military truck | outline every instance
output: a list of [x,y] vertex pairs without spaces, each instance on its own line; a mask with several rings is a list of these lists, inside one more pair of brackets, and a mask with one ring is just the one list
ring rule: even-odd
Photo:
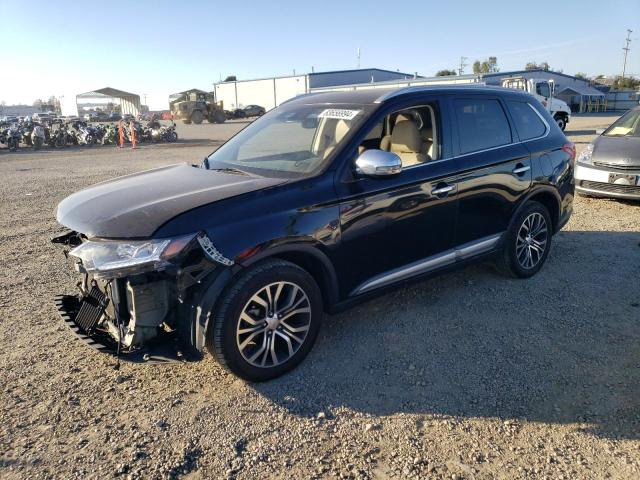
[[170,109],[174,119],[182,120],[186,124],[194,123],[199,124],[206,119],[210,123],[223,123],[226,119],[226,117],[222,102],[215,102],[214,94],[196,90],[179,93],[172,101],[170,98]]

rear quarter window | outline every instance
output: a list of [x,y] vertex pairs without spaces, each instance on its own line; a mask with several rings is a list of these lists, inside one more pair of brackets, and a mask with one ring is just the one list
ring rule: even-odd
[[515,125],[515,127],[519,136],[522,141],[541,137],[546,131],[546,127],[542,120],[529,104],[525,102],[513,101],[508,101],[507,104]]
[[460,153],[464,154],[510,144],[512,140],[511,130],[505,113],[499,101],[494,99],[458,99],[453,101],[457,125]]

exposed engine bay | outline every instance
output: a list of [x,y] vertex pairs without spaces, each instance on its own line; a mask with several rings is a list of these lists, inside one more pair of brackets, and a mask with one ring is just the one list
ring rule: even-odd
[[[175,239],[167,239],[158,241],[119,243],[115,249],[110,249],[109,242],[90,241],[77,232],[69,231],[52,239],[52,241],[73,248],[64,254],[74,261],[74,266],[83,279],[77,284],[79,295],[61,295],[56,298],[56,305],[64,321],[82,339],[99,350],[133,361],[158,361],[188,360],[193,350],[187,338],[181,334],[186,328],[183,324],[190,308],[187,299],[191,288],[199,283],[216,269],[234,264],[216,250],[209,238],[203,233]],[[126,251],[126,257],[145,261],[122,261],[122,251]],[[127,250],[131,245],[146,250],[142,253]],[[161,245],[162,252],[150,254],[155,244]],[[105,258],[118,265],[112,269]],[[113,251],[119,251],[120,257],[114,259]]]

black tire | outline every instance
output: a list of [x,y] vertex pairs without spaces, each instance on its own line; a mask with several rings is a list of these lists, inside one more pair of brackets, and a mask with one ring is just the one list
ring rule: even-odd
[[[323,315],[322,296],[317,284],[308,272],[294,264],[282,260],[274,259],[261,262],[238,276],[224,292],[218,302],[213,315],[213,322],[207,330],[207,349],[223,367],[245,380],[258,382],[273,379],[293,369],[307,356],[315,341],[319,331]],[[284,351],[285,360],[276,365],[269,357],[269,361],[275,365],[257,366],[249,362],[239,344],[241,338],[243,344],[248,337],[240,337],[238,330],[242,324],[241,315],[252,305],[251,300],[264,288],[277,282],[298,286],[307,298],[309,314],[303,314],[307,327],[306,335],[293,353],[284,350],[288,343],[293,344],[293,340],[283,344],[282,326],[276,327],[280,332],[263,328],[264,333],[247,334],[256,338],[256,342],[248,343],[259,351],[269,352],[268,341],[277,342],[277,347]],[[267,326],[266,307],[264,311],[264,323],[255,328]],[[262,350],[258,345],[262,341]],[[265,359],[272,354],[265,354]],[[261,353],[256,362],[262,357]]]
[[567,122],[566,123],[566,118],[562,115],[556,115],[554,118],[559,128],[563,131],[565,130]]
[[39,136],[32,141],[33,143],[34,150],[39,150],[42,148],[43,144],[43,141]]
[[204,118],[202,112],[198,110],[195,110],[191,115],[191,121],[195,124],[201,124]]
[[[550,251],[553,229],[551,217],[546,207],[537,201],[528,201],[512,220],[504,240],[503,250],[497,262],[498,269],[503,273],[518,278],[527,278],[536,274],[543,266]],[[543,221],[545,230],[544,245],[540,249],[540,244],[543,238],[542,234],[532,239],[528,239],[524,235],[527,230],[525,222],[532,219]],[[536,262],[532,265],[528,264],[526,249],[531,250],[531,262]],[[533,242],[533,246],[528,245],[529,241]],[[535,228],[530,229],[535,233]]]
[[226,119],[226,116],[224,112],[220,110],[216,110],[213,114],[213,122],[216,123],[221,124],[219,123],[224,123]]

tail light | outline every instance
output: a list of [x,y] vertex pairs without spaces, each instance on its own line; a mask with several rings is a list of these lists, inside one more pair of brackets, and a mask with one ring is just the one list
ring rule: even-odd
[[571,142],[567,142],[569,143],[565,143],[562,147],[562,150],[569,155],[571,164],[575,166],[576,154],[576,149],[575,145]]

